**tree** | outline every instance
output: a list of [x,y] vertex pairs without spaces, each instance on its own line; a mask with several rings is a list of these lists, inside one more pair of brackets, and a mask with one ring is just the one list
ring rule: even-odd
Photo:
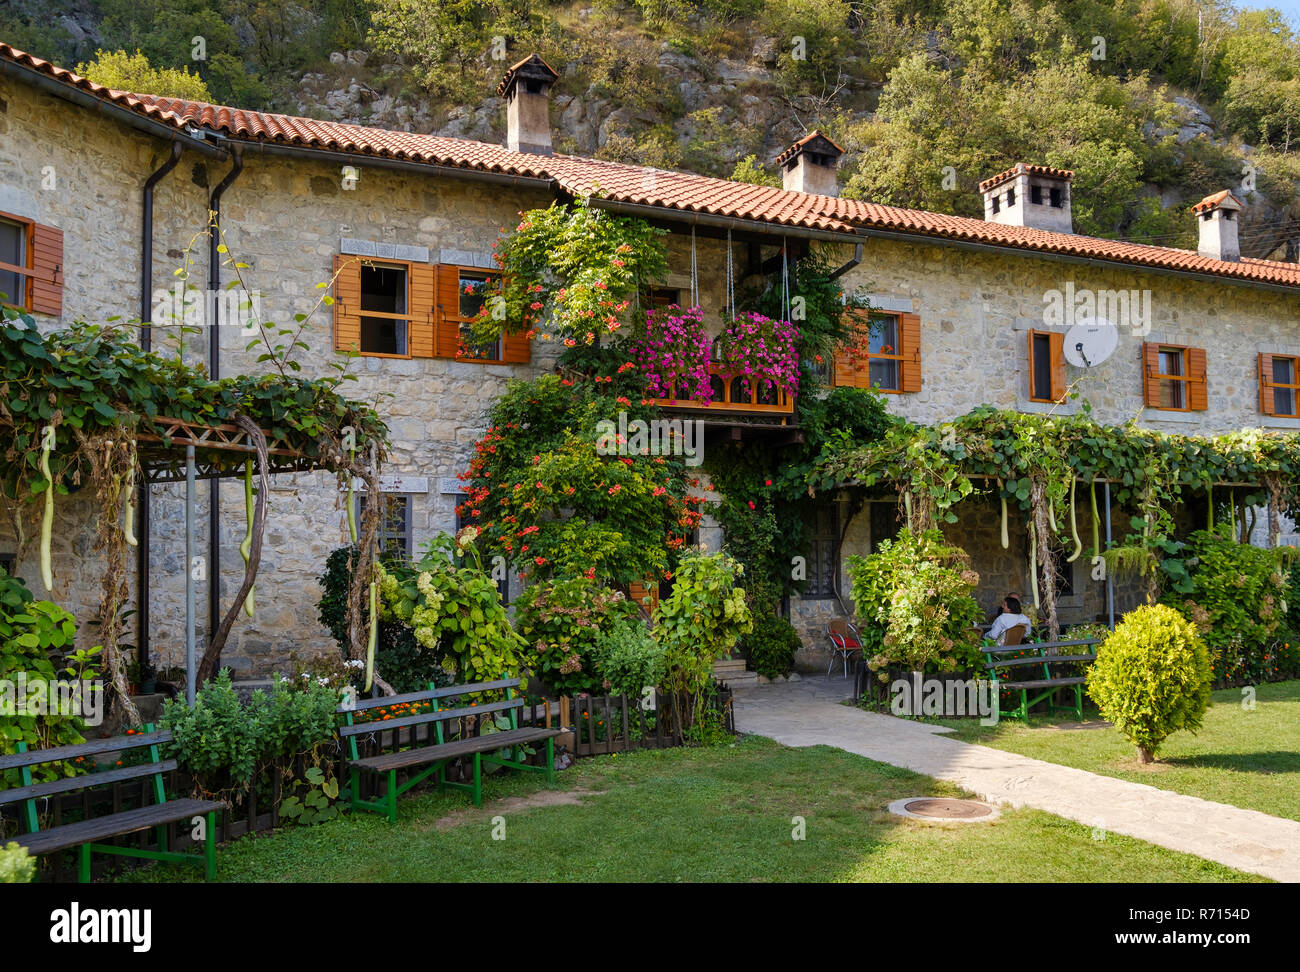
[[93,60],[76,66],[76,72],[97,83],[120,90],[209,103],[212,99],[205,83],[199,75],[190,73],[187,68],[154,68],[138,48],[133,55],[123,51],[111,51],[97,50]]

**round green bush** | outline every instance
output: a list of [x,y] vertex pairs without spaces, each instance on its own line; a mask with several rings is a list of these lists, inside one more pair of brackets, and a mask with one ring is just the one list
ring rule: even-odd
[[801,646],[801,640],[790,622],[786,618],[768,617],[756,621],[753,632],[743,638],[741,645],[746,654],[748,668],[769,679],[773,679],[787,675],[792,671],[796,653]]
[[1137,748],[1142,762],[1150,762],[1161,744],[1171,733],[1183,729],[1198,731],[1209,703],[1212,673],[1208,649],[1193,624],[1167,605],[1142,606],[1128,614],[1101,646],[1087,676],[1087,692],[1103,713]]

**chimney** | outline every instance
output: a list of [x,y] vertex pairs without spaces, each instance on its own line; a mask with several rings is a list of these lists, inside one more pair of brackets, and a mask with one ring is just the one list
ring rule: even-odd
[[776,158],[776,164],[782,169],[783,189],[829,196],[838,196],[837,163],[844,150],[817,130],[796,142]]
[[980,183],[979,188],[983,196],[986,221],[1068,234],[1073,233],[1070,193],[1073,171],[1045,166],[1019,163],[1013,167]]
[[1192,208],[1198,220],[1199,235],[1198,252],[1201,256],[1218,260],[1236,262],[1241,259],[1238,237],[1238,214],[1242,208],[1240,201],[1227,189],[1204,198]]
[[507,134],[506,147],[511,151],[548,156],[553,154],[549,113],[549,90],[559,75],[535,53],[510,67],[497,89],[497,94],[505,99],[507,115]]

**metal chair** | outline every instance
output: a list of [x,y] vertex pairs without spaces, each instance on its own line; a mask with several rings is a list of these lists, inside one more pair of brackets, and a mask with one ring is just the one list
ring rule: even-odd
[[855,654],[860,654],[862,650],[860,635],[854,625],[842,618],[835,618],[828,622],[827,631],[831,644],[831,653],[826,678],[830,677],[836,657],[843,659],[844,677],[848,677],[848,660]]

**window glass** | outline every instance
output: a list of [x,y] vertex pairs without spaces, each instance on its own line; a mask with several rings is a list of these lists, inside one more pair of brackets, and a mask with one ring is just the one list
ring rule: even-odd
[[[1185,382],[1180,380],[1161,380],[1159,384],[1160,388],[1160,408],[1181,409],[1186,407],[1186,397]],[[1180,376],[1184,374],[1182,350],[1161,349],[1159,353],[1159,370],[1162,375]]]
[[[383,507],[379,526],[378,541],[380,556],[386,561],[405,561],[411,559],[410,501],[407,495],[383,494]],[[358,508],[359,516],[364,516],[367,496],[361,493],[358,497]]]
[[869,380],[871,387],[889,390],[899,390],[899,360],[875,358],[876,355],[898,355],[898,321],[896,317],[872,315],[869,324],[868,353],[872,356],[869,362]]
[[827,504],[814,510],[809,523],[811,538],[808,566],[808,582],[803,596],[807,598],[834,598],[835,582],[838,565],[836,551],[838,540],[838,507],[834,504]]
[[503,357],[500,339],[484,344],[471,344],[471,321],[482,313],[488,299],[495,291],[495,279],[492,274],[463,270],[459,274],[459,300],[458,315],[461,319],[460,332],[461,356],[485,360],[499,360]]
[[1296,415],[1296,358],[1273,356],[1274,412],[1279,415],[1292,416]]
[[[26,266],[26,250],[25,227],[21,224],[0,220],[0,262],[18,266]],[[15,271],[0,269],[0,293],[9,304],[22,305],[25,301],[25,276]]]
[[869,514],[870,540],[872,552],[877,552],[881,543],[886,540],[892,540],[897,536],[901,528],[901,524],[898,516],[897,503],[891,502],[868,502]]
[[[403,355],[407,353],[407,320],[400,316],[408,313],[407,300],[407,272],[405,267],[363,264],[360,273],[361,295],[361,351],[365,353]],[[375,312],[367,316],[366,311]]]
[[1031,398],[1040,401],[1047,401],[1051,399],[1051,375],[1052,367],[1049,335],[1043,334],[1035,334],[1033,338],[1033,348],[1032,375],[1033,387],[1031,391]]

